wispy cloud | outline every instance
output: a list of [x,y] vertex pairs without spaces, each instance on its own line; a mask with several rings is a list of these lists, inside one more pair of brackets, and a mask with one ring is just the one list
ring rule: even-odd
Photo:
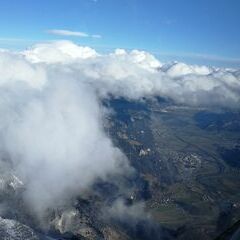
[[63,36],[69,36],[84,37],[89,37],[89,35],[88,34],[84,32],[75,31],[65,30],[57,29],[54,29],[46,31],[50,34],[58,35]]
[[92,35],[85,32],[78,31],[74,31],[62,29],[49,29],[51,30],[47,30],[47,33],[55,35],[63,36],[76,37],[86,37],[97,38],[101,38],[101,35],[97,34],[94,34]]

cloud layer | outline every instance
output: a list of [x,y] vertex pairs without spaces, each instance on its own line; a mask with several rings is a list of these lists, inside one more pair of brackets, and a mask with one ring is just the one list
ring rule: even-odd
[[218,69],[213,67],[199,66],[192,66],[177,62],[165,64],[161,63],[151,54],[143,51],[135,50],[128,52],[119,48],[114,52],[103,56],[93,49],[76,45],[68,41],[61,41],[36,45],[23,52],[17,53],[6,51],[0,51],[0,112],[1,116],[0,125],[0,132],[1,152],[6,154],[12,161],[16,174],[25,183],[25,200],[38,212],[54,205],[61,200],[74,196],[89,187],[99,178],[105,179],[110,175],[126,172],[130,169],[124,155],[115,147],[105,133],[103,127],[103,123],[106,112],[101,105],[101,100],[110,96],[123,97],[134,100],[144,97],[162,96],[171,99],[177,103],[192,106],[239,108],[240,104],[240,71],[232,69]]
[[78,80],[87,84],[94,88],[96,92],[103,97],[109,95],[120,96],[132,99],[137,99],[144,97],[160,96],[172,99],[177,103],[182,104],[198,106],[203,106],[238,107],[240,99],[240,70],[209,67],[205,66],[189,65],[178,62],[168,63],[164,64],[160,62],[151,54],[143,51],[135,50],[128,52],[123,49],[116,49],[115,52],[105,55],[98,54],[95,50],[88,47],[81,47],[67,41],[61,41],[59,42],[40,44],[23,53],[24,57],[30,62],[35,63],[56,64],[63,63],[71,75],[78,76]]

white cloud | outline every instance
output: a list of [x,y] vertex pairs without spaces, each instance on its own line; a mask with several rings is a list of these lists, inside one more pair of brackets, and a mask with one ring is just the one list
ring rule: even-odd
[[40,66],[32,64],[28,61],[22,56],[16,53],[12,53],[8,51],[0,51],[0,86],[5,85],[15,84],[15,82],[24,82],[32,86],[33,87],[40,87],[44,85],[47,80],[46,72],[44,68]]
[[99,38],[97,39],[102,38],[102,36],[98,34],[93,34],[91,35],[87,33],[78,31],[74,31],[61,29],[49,29],[51,30],[47,30],[47,33],[55,35],[63,36],[74,37],[84,37]]
[[5,152],[10,157],[17,175],[25,185],[24,197],[26,201],[36,212],[41,214],[49,207],[53,207],[78,194],[88,188],[99,178],[104,179],[111,175],[126,172],[130,169],[123,154],[112,143],[103,130],[104,111],[102,111],[95,93],[84,81],[79,81],[79,75],[73,74],[71,69],[61,63],[55,66],[44,63],[38,64],[32,63],[25,59],[24,55],[8,52],[0,53],[0,112],[1,116],[0,125],[0,132],[1,152]]
[[25,51],[24,54],[28,60],[35,63],[40,62],[51,63],[55,63],[60,62],[65,63],[77,60],[78,59],[85,59],[94,57],[98,56],[95,50],[91,48],[78,46],[69,41],[55,41],[57,42],[37,44],[33,47]]
[[89,37],[89,35],[88,34],[84,32],[74,31],[67,30],[57,29],[54,29],[46,31],[50,34],[58,35],[63,36],[69,36],[84,37]]

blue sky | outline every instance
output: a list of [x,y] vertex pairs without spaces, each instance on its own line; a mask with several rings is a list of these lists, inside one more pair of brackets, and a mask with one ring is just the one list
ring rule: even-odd
[[[130,49],[134,48],[146,50],[153,53],[163,60],[179,60],[187,62],[211,65],[231,66],[235,67],[240,65],[240,0],[234,0],[114,0],[43,0],[39,1],[33,0],[2,0],[0,6],[0,48],[21,49],[40,41],[62,39],[68,39],[80,44],[94,47],[100,51],[108,51],[114,48],[125,48]],[[84,36],[70,36],[71,34],[64,34],[51,30],[65,30],[84,33]]]

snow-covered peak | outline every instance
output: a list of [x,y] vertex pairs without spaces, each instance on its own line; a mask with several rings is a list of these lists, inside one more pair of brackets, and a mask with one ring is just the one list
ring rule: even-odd
[[163,69],[169,76],[174,77],[181,76],[189,74],[207,75],[211,73],[212,71],[212,69],[206,66],[190,65],[188,65],[184,63],[179,62],[175,62],[172,64],[168,64],[165,66],[163,66]]

